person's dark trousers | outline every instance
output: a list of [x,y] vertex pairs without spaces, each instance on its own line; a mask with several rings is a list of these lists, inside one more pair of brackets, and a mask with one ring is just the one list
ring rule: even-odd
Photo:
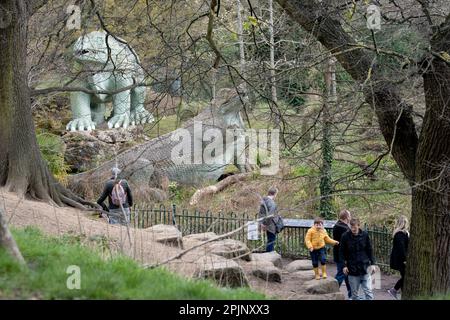
[[405,267],[401,267],[399,271],[400,271],[401,277],[397,282],[394,287],[394,289],[398,291],[398,290],[402,289],[403,285],[403,281],[405,274]]
[[266,252],[270,252],[274,250],[274,247],[276,239],[276,234],[272,233],[268,231],[266,232],[267,236],[267,243]]
[[342,262],[336,262],[336,265],[337,273],[335,277],[335,278],[338,282],[339,288],[344,280],[345,282],[348,293],[348,296],[350,299],[351,295],[351,288],[348,280],[348,276],[345,275],[343,271],[344,265],[344,263]]
[[312,262],[314,268],[318,268],[319,260],[323,266],[324,265],[326,264],[326,254],[325,247],[319,249],[311,251],[310,254]]

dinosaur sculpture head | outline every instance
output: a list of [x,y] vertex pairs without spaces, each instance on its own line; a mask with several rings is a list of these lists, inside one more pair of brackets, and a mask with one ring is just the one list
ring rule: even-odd
[[[92,63],[105,64],[108,60],[108,47],[105,40],[106,38],[106,33],[102,31],[95,31],[82,36],[74,43],[73,49],[73,54],[75,59],[81,62],[87,62]],[[108,44],[111,48],[112,39],[111,37],[108,37]]]
[[121,38],[120,40],[124,43],[118,41],[115,37],[109,35],[104,31],[94,31],[78,38],[73,47],[73,54],[75,59],[82,64],[97,65],[105,65],[109,63],[113,64],[115,68],[127,68],[136,61],[137,57]]
[[222,115],[228,128],[244,128],[243,121],[240,112],[243,108],[248,102],[248,97],[246,91],[245,84],[242,84],[235,88],[226,88],[219,90],[215,103],[218,108],[218,113]]

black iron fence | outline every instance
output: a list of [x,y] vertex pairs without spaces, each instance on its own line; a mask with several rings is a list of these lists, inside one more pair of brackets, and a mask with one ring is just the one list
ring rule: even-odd
[[[210,211],[202,212],[195,210],[190,212],[185,209],[181,209],[174,205],[169,208],[163,205],[154,207],[150,206],[134,206],[131,211],[131,221],[133,226],[137,228],[145,228],[159,224],[176,224],[183,235],[208,232],[213,232],[220,235],[233,231],[243,226],[248,222],[257,219],[256,214],[250,217],[248,214],[222,213],[224,212],[213,213]],[[301,258],[309,258],[309,252],[305,246],[304,241],[307,230],[312,226],[312,220],[292,219],[285,219],[285,229],[278,235],[275,247],[275,250],[284,257],[296,259]],[[386,227],[364,226],[365,230],[368,232],[371,239],[375,258],[378,264],[383,271],[390,271],[389,266],[389,259],[392,242],[392,235]],[[249,240],[247,228],[243,228],[229,237],[244,242],[252,250],[264,252],[266,241],[266,237],[265,233],[261,233],[258,240]],[[332,235],[332,228],[335,221],[326,221],[325,228],[330,236]],[[332,248],[328,246],[328,260],[332,261]]]

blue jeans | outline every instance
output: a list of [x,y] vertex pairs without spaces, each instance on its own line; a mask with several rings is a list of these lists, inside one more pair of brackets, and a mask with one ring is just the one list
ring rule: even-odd
[[276,239],[276,234],[272,233],[268,231],[266,232],[267,236],[267,243],[266,252],[270,252],[274,250],[274,247]]
[[348,293],[348,296],[350,299],[351,295],[351,288],[349,283],[348,276],[345,275],[343,271],[344,265],[344,263],[342,262],[336,262],[336,265],[337,273],[335,277],[335,278],[338,282],[339,288],[344,280],[345,282]]
[[315,250],[313,250],[310,254],[312,261],[313,267],[316,268],[318,267],[319,261],[320,261],[322,265],[325,265],[326,263],[326,251],[324,246],[323,248]]
[[[374,296],[373,297],[372,286],[372,280],[369,274],[364,275],[360,276],[355,276],[349,275],[348,278],[351,288],[352,295],[351,298],[353,300],[373,300]],[[364,297],[360,296],[359,293],[359,289],[362,288],[364,296]]]

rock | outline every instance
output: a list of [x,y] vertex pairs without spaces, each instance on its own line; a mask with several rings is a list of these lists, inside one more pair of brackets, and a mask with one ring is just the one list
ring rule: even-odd
[[334,292],[336,293],[322,294],[310,294],[312,295],[304,294],[300,295],[295,297],[295,299],[302,300],[345,300],[345,296],[343,293],[339,292]]
[[273,251],[272,252],[260,253],[255,253],[251,255],[251,259],[257,261],[267,261],[271,262],[277,267],[282,268],[282,262],[281,257],[277,252]]
[[300,279],[300,280],[304,282],[305,281],[313,280],[315,276],[313,271],[309,270],[300,270],[302,271],[297,271],[291,274],[295,275],[295,277]]
[[204,233],[194,234],[188,235],[183,237],[183,243],[186,249],[187,248],[191,248],[206,241],[217,238],[219,236],[212,232],[208,232]]
[[248,249],[247,245],[242,242],[232,239],[225,239],[223,240],[217,241],[207,245],[208,249],[213,254],[219,255],[229,259],[239,257],[244,260],[249,261],[251,260],[250,254],[250,250]]
[[304,283],[305,288],[306,292],[313,294],[325,294],[339,292],[338,282],[333,278],[328,277],[330,278],[318,280],[311,280]]
[[207,232],[205,233],[201,233],[188,235],[183,237],[184,240],[192,240],[202,242],[214,239],[218,237],[218,235],[213,232]]
[[114,147],[107,143],[103,142],[92,136],[87,132],[80,131],[82,132],[70,132],[61,137],[66,145],[66,151],[64,157],[65,162],[70,166],[72,172],[83,172],[94,168],[102,162],[114,158]]
[[251,264],[252,270],[252,274],[257,277],[264,279],[265,281],[274,282],[281,282],[281,271],[277,268],[276,268],[272,262],[268,261],[260,260],[262,261],[253,261]]
[[155,225],[146,229],[147,231],[152,232],[154,237],[157,242],[173,246],[178,246],[182,247],[183,242],[182,241],[182,234],[175,226],[171,225],[167,225],[159,224],[160,225]]
[[65,161],[71,168],[72,172],[85,172],[98,166],[102,163],[115,157],[116,151],[117,154],[133,145],[137,142],[149,140],[139,128],[129,128],[127,129],[120,128],[116,129],[102,130],[68,132],[61,137],[66,146],[65,157]]
[[198,278],[211,279],[215,281],[222,286],[232,287],[236,287],[249,286],[248,280],[244,273],[242,268],[235,261],[216,255],[212,254],[205,256],[201,257],[197,262],[198,266],[194,276]]
[[[206,244],[202,247],[204,251],[213,254],[225,257],[225,258],[230,259],[237,257],[239,257],[244,260],[249,261],[251,260],[250,254],[250,250],[248,249],[247,245],[242,242],[232,239],[225,239],[216,241]],[[190,248],[200,244],[203,242],[215,239],[219,236],[212,232],[208,232],[206,233],[194,234],[183,237],[183,242],[186,248]]]
[[310,260],[296,260],[294,261],[293,261],[286,266],[285,269],[290,272],[293,272],[301,270],[312,270],[313,268],[312,264]]

